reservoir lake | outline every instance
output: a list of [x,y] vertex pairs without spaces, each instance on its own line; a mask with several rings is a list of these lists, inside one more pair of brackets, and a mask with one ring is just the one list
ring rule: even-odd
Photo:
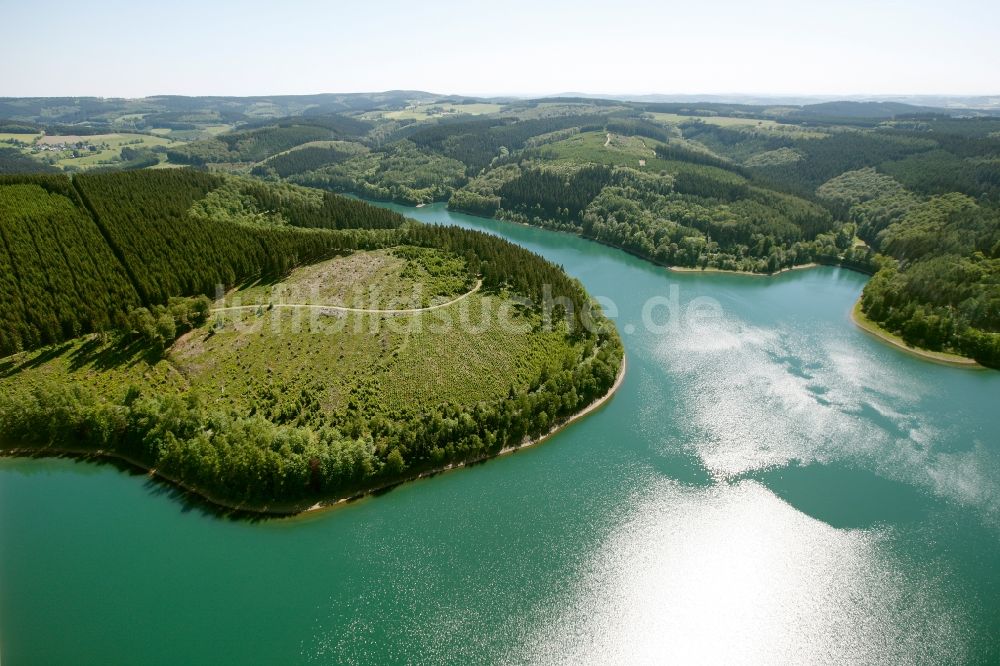
[[292,518],[249,521],[223,518],[165,485],[112,465],[63,459],[0,459],[0,648],[4,664],[69,663],[536,663],[540,664],[681,663],[1000,663],[1000,372],[937,365],[875,340],[851,323],[850,312],[868,277],[845,269],[821,267],[769,277],[671,272],[616,250],[571,235],[449,212],[440,203],[416,209],[380,203],[424,222],[456,224],[501,235],[561,265],[606,304],[627,348],[628,370],[623,386],[606,406],[538,446],[472,467],[424,479],[334,509]]

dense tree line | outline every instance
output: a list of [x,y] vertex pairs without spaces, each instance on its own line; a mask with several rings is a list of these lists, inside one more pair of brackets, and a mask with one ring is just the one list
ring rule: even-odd
[[577,220],[584,209],[611,180],[612,170],[604,165],[592,165],[583,167],[568,174],[537,168],[524,170],[518,177],[503,184],[499,189],[502,207],[511,211],[558,220]]
[[462,211],[483,216],[492,217],[497,214],[501,204],[500,188],[509,181],[517,178],[521,175],[522,170],[519,164],[505,164],[488,170],[470,181],[463,187],[454,191],[449,199],[448,204],[449,209]]
[[695,140],[721,155],[740,161],[764,152],[785,149],[794,150],[800,159],[790,162],[754,166],[749,173],[762,184],[809,197],[824,182],[845,172],[905,158],[910,155],[934,149],[935,143],[927,138],[873,130],[844,130],[818,136],[774,132],[763,128],[730,128],[702,122],[691,122],[680,125],[686,139]]
[[732,178],[709,169],[699,169],[683,168],[674,175],[674,191],[684,195],[690,195],[701,198],[717,200],[721,202],[735,202],[748,197],[751,192],[751,187],[746,181],[740,178]]
[[872,167],[861,169],[844,173],[824,183],[817,191],[818,198],[836,217],[849,220],[855,224],[857,236],[870,245],[877,246],[879,234],[892,223],[902,217],[919,202],[919,198],[890,176],[880,173]]
[[135,308],[129,313],[125,321],[125,328],[131,335],[140,339],[155,350],[162,351],[171,345],[177,337],[207,322],[212,303],[206,295],[201,295],[194,297],[171,297],[166,304]]
[[902,122],[898,122],[893,125],[904,131],[911,130],[929,133],[936,137],[949,137],[953,138],[962,137],[976,141],[985,138],[995,142],[1000,139],[1000,117],[951,117],[938,114],[928,118],[920,119],[916,122],[909,124]]
[[240,191],[251,197],[260,209],[274,211],[284,216],[292,226],[306,228],[343,229],[395,229],[404,225],[407,219],[398,213],[353,199],[326,192],[309,191],[304,188],[292,186],[278,186],[248,179],[239,181]]
[[39,161],[30,156],[23,153],[18,147],[0,145],[0,174],[36,173],[57,172],[58,170],[50,165]]
[[974,157],[964,158],[942,149],[937,149],[909,156],[901,160],[881,164],[880,170],[892,176],[911,190],[923,194],[945,194],[951,192],[959,192],[973,197],[990,199],[1000,203],[1000,149],[996,152],[995,157],[983,156],[982,160]]
[[648,112],[673,114],[685,116],[714,116],[762,118],[768,109],[766,106],[707,102],[667,102],[663,103],[650,103],[641,105],[642,109]]
[[[698,121],[681,124],[685,138],[698,141],[717,153],[747,163],[754,178],[765,185],[807,196],[825,182],[843,173],[871,167],[892,176],[915,193],[930,195],[959,192],[975,197],[986,197],[994,201],[1000,200],[1000,139],[977,133],[991,130],[996,123],[943,119],[935,122],[903,123],[873,130],[840,130],[823,137],[811,137],[754,128],[725,128]],[[792,150],[795,159],[772,163],[752,160],[766,151]],[[657,148],[658,154],[667,160],[666,149]],[[678,156],[685,161],[695,161],[692,156]]]
[[51,135],[80,136],[90,136],[104,134],[110,132],[110,127],[106,121],[99,121],[90,123],[86,125],[72,124],[50,124],[45,126],[46,134]]
[[883,266],[865,288],[862,299],[862,310],[868,317],[912,344],[931,349],[956,351],[991,367],[1000,367],[1000,208],[980,205],[965,195],[951,193],[912,204],[875,237],[875,247],[890,258],[882,260]]
[[871,131],[843,131],[824,138],[799,139],[794,142],[794,148],[803,155],[803,159],[793,163],[759,167],[754,170],[755,175],[760,181],[786,190],[800,193],[810,196],[820,185],[841,173],[904,158],[910,155],[933,149],[934,143],[926,139],[906,137]]
[[0,178],[0,290],[0,356],[73,337],[82,333],[106,329],[121,323],[123,313],[138,304],[139,298],[123,269],[111,252],[95,223],[79,205],[68,177],[54,176],[9,176]]
[[[283,273],[295,265],[352,249],[357,243],[354,236],[295,228],[265,227],[245,228],[215,219],[192,219],[188,213],[194,202],[222,184],[221,177],[189,170],[162,170],[76,176],[73,182],[127,270],[144,302],[160,303],[170,296],[212,292],[217,284],[229,285],[254,275]],[[325,210],[330,211],[342,202],[345,210],[360,209],[355,202],[339,198],[331,201]],[[306,222],[316,223],[316,217],[296,208]],[[376,214],[372,219],[386,219],[391,216]]]
[[625,136],[640,136],[653,139],[658,141],[667,142],[671,137],[671,132],[661,125],[655,123],[641,118],[612,118],[607,121],[606,127],[606,131]]
[[908,343],[931,349],[958,352],[991,367],[1000,367],[1000,210],[985,198],[979,201],[956,191],[924,199],[891,176],[869,167],[839,175],[818,188],[817,195],[837,214],[856,223],[858,235],[880,254],[874,260],[881,267],[865,288],[861,303],[863,314],[882,327],[903,337]]
[[0,133],[25,134],[35,134],[41,131],[40,127],[30,123],[25,123],[13,121],[0,120]]
[[807,105],[791,112],[789,116],[793,118],[809,119],[813,121],[834,122],[850,119],[872,122],[880,121],[893,118],[899,114],[906,114],[911,113],[916,109],[911,105],[895,102],[832,101]]
[[695,150],[676,143],[670,143],[663,145],[657,145],[654,150],[657,157],[664,160],[698,164],[736,172],[743,176],[747,175],[746,170],[731,162],[706,151]]
[[484,118],[473,118],[441,119],[430,125],[412,124],[400,129],[393,138],[398,140],[403,138],[408,139],[421,148],[441,153],[447,150],[447,143],[457,137],[469,135],[481,135],[504,122],[498,118],[486,117]]

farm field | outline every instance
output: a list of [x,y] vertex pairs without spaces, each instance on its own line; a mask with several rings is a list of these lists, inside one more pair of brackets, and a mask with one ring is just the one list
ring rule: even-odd
[[175,143],[172,139],[148,134],[122,133],[110,133],[94,135],[49,135],[41,136],[34,145],[22,150],[40,159],[48,159],[53,165],[64,169],[69,168],[84,169],[111,163],[120,156],[122,148],[129,147],[136,149],[144,148],[165,147]]
[[40,133],[6,133],[0,132],[0,142],[14,142],[31,143],[43,135]]

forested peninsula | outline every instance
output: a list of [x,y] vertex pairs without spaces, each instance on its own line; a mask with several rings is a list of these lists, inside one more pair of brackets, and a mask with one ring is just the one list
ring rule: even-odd
[[131,462],[223,506],[249,511],[290,513],[517,448],[545,434],[609,394],[623,368],[623,351],[616,332],[578,282],[539,256],[494,236],[458,228],[422,225],[383,209],[323,191],[186,169],[168,169],[61,175],[11,175],[0,177],[0,275],[4,280],[0,313],[0,442],[8,453],[108,455]]

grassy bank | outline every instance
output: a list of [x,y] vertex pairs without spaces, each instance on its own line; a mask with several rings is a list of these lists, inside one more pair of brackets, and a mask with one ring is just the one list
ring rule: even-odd
[[975,360],[952,353],[927,350],[912,346],[899,336],[887,331],[866,317],[861,309],[861,302],[860,297],[851,310],[851,319],[856,325],[867,333],[880,340],[916,357],[938,363],[967,368],[978,369],[984,369]]

